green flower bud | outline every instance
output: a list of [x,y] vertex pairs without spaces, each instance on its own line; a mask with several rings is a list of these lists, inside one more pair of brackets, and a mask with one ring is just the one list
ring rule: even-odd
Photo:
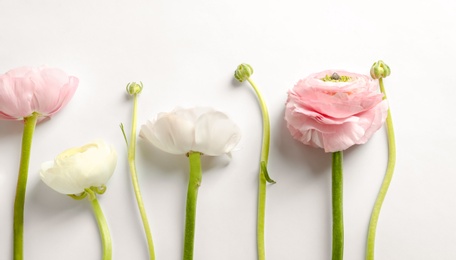
[[235,78],[241,82],[242,82],[248,79],[253,73],[253,68],[248,64],[242,63],[244,64],[239,65],[236,70],[234,74]]
[[389,66],[385,64],[382,60],[378,60],[380,61],[374,63],[371,68],[370,73],[371,77],[375,79],[384,78],[390,75],[391,72]]
[[141,92],[143,88],[143,84],[141,81],[139,84],[135,82],[130,82],[132,83],[128,83],[126,87],[127,92],[131,95],[137,94],[141,93]]

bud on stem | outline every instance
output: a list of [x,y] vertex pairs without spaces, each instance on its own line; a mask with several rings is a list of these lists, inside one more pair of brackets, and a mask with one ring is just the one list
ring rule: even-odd
[[391,72],[389,66],[386,64],[381,60],[378,60],[380,61],[374,63],[371,68],[370,73],[370,74],[373,79],[377,79],[384,78],[390,75]]
[[248,64],[242,63],[244,64],[239,65],[236,70],[234,75],[237,80],[241,82],[242,82],[248,79],[253,73],[253,68]]

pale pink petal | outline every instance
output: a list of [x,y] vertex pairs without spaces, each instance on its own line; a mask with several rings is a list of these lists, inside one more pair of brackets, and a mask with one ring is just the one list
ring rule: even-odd
[[387,115],[388,108],[388,104],[386,100],[384,100],[372,109],[368,111],[369,115],[366,117],[370,119],[366,127],[366,131],[364,137],[359,140],[358,140],[357,144],[362,144],[367,142],[375,132],[379,130],[383,125],[386,119]]
[[206,113],[199,117],[196,123],[195,130],[195,143],[193,150],[201,152],[206,155],[216,156],[228,153],[237,145],[241,137],[239,128],[230,120],[226,114],[216,111]]
[[[353,145],[365,143],[384,123],[387,111],[387,105],[378,89],[378,83],[367,76],[343,71],[335,71],[331,70],[313,74],[297,83],[293,89],[289,91],[285,112],[285,118],[289,131],[294,138],[305,144],[322,148],[327,152],[333,152],[347,149]],[[350,80],[346,82],[326,82],[321,79],[327,75],[331,75],[335,72],[341,76],[350,76]]]
[[54,114],[70,100],[76,90],[78,83],[78,79],[74,77],[69,77],[62,71],[58,69],[47,69],[47,68],[33,75],[32,79],[35,83],[36,88],[34,93],[32,106],[35,111],[46,111],[44,115],[49,116]]
[[3,77],[0,93],[0,111],[4,114],[6,114],[13,118],[17,120],[30,115],[34,112],[31,107],[31,102],[33,97],[34,85],[28,78],[11,78],[6,75],[2,75],[2,79]]
[[171,113],[160,113],[155,121],[149,121],[141,127],[140,133],[140,137],[145,139],[158,148],[169,153],[176,154],[185,154],[191,151],[201,152],[206,155],[214,156],[229,153],[238,142],[240,137],[239,130],[234,124],[226,115],[211,108],[203,107],[197,107],[189,109],[176,108]]
[[341,151],[346,149],[352,146],[357,143],[357,140],[359,140],[363,137],[365,133],[365,129],[364,129],[359,125],[355,123],[348,123],[341,126],[337,127],[333,133],[322,133],[323,143],[323,147],[326,152],[332,152]]
[[207,113],[213,112],[216,111],[212,108],[208,107],[194,107],[190,109],[186,109],[178,107],[174,109],[171,113],[184,120],[195,123],[199,118],[201,116]]
[[183,119],[173,114],[163,114],[154,122],[149,121],[141,127],[140,136],[150,142],[159,149],[172,154],[185,154],[192,149],[194,141],[194,123],[185,118]]
[[68,76],[62,71],[58,69],[21,67],[16,69],[11,70],[0,76],[0,119],[16,120],[20,120],[30,115],[35,112],[42,116],[40,120],[44,117],[48,117],[53,115],[69,102],[75,91],[78,85],[78,79],[72,76]]

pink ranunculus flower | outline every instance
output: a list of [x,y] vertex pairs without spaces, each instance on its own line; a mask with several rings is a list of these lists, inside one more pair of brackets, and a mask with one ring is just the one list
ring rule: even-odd
[[35,113],[39,114],[40,119],[51,116],[67,104],[72,97],[77,87],[79,82],[78,78],[68,75],[60,69],[41,67],[43,68],[20,67],[9,71],[4,74],[0,75],[0,119],[13,120],[21,120]]
[[356,144],[363,144],[382,126],[386,118],[388,106],[386,101],[378,90],[378,82],[365,75],[357,74],[344,71],[328,70],[313,74],[299,81],[289,93],[286,105],[285,118],[289,131],[294,138],[305,144],[322,148],[327,152],[342,151]]

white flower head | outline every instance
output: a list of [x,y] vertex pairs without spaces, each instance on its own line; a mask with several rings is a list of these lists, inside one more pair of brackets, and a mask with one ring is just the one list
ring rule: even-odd
[[148,121],[141,128],[139,135],[161,150],[173,154],[185,154],[191,151],[198,152],[211,156],[217,156],[229,153],[236,146],[239,141],[241,136],[239,128],[230,120],[226,114],[207,107],[196,107],[188,109],[177,108],[168,113],[160,113],[154,121]]
[[40,174],[42,181],[50,187],[60,193],[65,194],[78,194],[84,192],[85,189],[93,187],[103,187],[111,177],[115,169],[117,161],[117,154],[113,147],[100,140],[98,140],[80,147],[70,148],[57,156],[53,161],[49,161],[42,164]]

